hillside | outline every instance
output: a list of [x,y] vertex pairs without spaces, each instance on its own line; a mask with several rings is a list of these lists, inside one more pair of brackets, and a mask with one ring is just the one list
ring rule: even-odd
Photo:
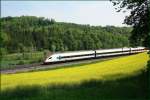
[[42,17],[28,16],[22,16],[18,17],[8,17],[0,18],[1,28],[1,44],[2,48],[1,50],[3,54],[10,53],[26,52],[35,51],[49,50],[54,52],[57,51],[64,51],[85,50],[94,49],[107,48],[113,48],[120,47],[129,46],[129,38],[132,28],[128,27],[123,27],[105,26],[107,27],[98,26],[82,25],[78,24],[61,22],[57,22],[53,19],[47,19]]

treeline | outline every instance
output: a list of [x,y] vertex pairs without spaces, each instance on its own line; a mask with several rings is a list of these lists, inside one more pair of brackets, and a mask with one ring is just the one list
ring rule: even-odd
[[120,47],[129,46],[129,38],[132,28],[126,27],[120,27],[108,26],[104,27],[98,26],[83,25],[70,23],[57,22],[53,19],[47,19],[42,17],[28,16],[22,16],[20,17],[6,17],[0,18],[1,30],[1,49],[3,52],[10,53],[17,52],[34,51],[45,50],[45,49],[49,50],[53,52],[58,51],[64,51],[85,50],[94,49],[107,48],[113,48]]

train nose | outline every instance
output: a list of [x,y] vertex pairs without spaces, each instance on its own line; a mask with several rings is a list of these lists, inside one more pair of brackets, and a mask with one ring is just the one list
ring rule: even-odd
[[47,59],[43,62],[46,63],[50,61]]

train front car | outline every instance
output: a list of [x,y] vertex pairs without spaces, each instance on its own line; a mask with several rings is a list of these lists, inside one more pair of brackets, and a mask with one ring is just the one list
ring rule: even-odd
[[46,58],[46,61],[45,59],[44,64],[54,63],[57,62],[61,62],[70,61],[84,59],[93,58],[94,56],[94,51],[92,50],[90,51],[79,51],[69,52],[59,53],[53,54]]

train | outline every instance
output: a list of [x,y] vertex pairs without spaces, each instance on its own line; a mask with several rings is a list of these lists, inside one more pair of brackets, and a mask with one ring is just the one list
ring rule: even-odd
[[61,62],[64,62],[78,60],[88,59],[101,58],[115,56],[126,55],[130,54],[134,54],[146,51],[147,49],[144,47],[133,47],[135,48],[129,47],[123,47],[125,48],[121,48],[105,49],[94,50],[80,51],[64,52],[58,53],[54,53],[50,55],[45,59],[43,63],[46,64]]

